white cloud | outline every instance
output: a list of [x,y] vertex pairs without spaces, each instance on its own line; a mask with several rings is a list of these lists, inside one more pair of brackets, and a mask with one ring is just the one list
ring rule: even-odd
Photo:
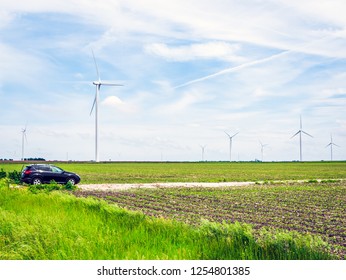
[[40,59],[35,55],[20,49],[17,49],[7,45],[0,43],[0,60],[2,66],[0,70],[0,83],[14,83],[22,85],[33,84],[33,83],[38,84],[37,76],[42,76],[44,71],[43,69],[48,66],[44,61]]
[[239,50],[240,46],[239,44],[231,44],[223,42],[210,42],[208,43],[204,43],[187,45],[174,47],[170,47],[165,44],[161,43],[156,43],[144,46],[147,53],[162,57],[168,60],[175,61],[186,61],[204,59],[215,59],[219,60],[240,61],[245,60],[235,54]]
[[101,103],[107,106],[118,107],[124,104],[124,103],[121,99],[116,96],[110,96],[108,97]]
[[0,28],[4,28],[6,26],[14,19],[14,15],[6,11],[2,10],[0,12]]
[[118,97],[116,96],[108,96],[108,97],[104,99],[101,103],[101,104],[106,106],[110,108],[114,108],[121,111],[121,112],[128,113],[134,113],[136,110],[134,104],[130,104],[123,101]]

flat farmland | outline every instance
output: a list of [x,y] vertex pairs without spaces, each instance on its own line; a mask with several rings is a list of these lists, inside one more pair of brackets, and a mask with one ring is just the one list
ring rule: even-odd
[[[169,182],[220,182],[263,181],[286,180],[303,180],[326,179],[346,179],[346,162],[277,162],[269,163],[239,162],[136,162],[107,162],[103,163],[71,162],[47,162],[57,165],[65,170],[78,173],[82,179],[81,184],[123,183],[146,183]],[[19,171],[30,162],[24,162],[22,163],[0,163],[0,168],[7,172],[15,170]]]
[[[225,223],[230,224],[236,222],[249,224],[253,227],[255,236],[261,240],[268,234],[278,231],[277,236],[281,236],[283,231],[320,237],[330,244],[332,253],[342,260],[346,257],[346,162],[295,162],[273,163],[221,162],[109,162],[105,163],[59,162],[48,162],[61,167],[66,170],[78,173],[82,179],[81,184],[101,184],[101,190],[78,190],[73,194],[79,197],[94,197],[128,210],[142,212],[145,216],[181,222],[196,228],[202,225],[204,220],[221,224]],[[176,187],[161,187],[152,189],[144,188],[137,188],[126,190],[110,191],[102,190],[102,184],[145,184],[166,183],[174,181]],[[179,187],[179,183],[185,182],[258,182],[252,185],[239,187],[233,186],[214,188]],[[20,171],[27,163],[0,163],[0,168],[7,172],[15,170]]]
[[140,188],[118,191],[77,191],[75,195],[86,197],[90,196],[99,198],[129,210],[141,212],[149,216],[160,217],[179,221],[198,226],[205,220],[220,223],[231,223],[238,222],[251,224],[258,235],[262,235],[266,228],[273,230],[284,230],[319,236],[333,246],[332,251],[342,259],[346,256],[346,180],[336,182],[322,183],[313,182],[309,183],[288,183],[270,184],[235,187],[211,188],[166,188],[148,189]]

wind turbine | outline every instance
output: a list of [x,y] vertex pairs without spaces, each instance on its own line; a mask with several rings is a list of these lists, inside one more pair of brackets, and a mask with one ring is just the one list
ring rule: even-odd
[[206,145],[202,146],[201,144],[200,146],[202,150],[202,161],[204,161],[204,157],[205,149]]
[[234,137],[240,132],[238,132],[233,135],[232,136],[225,131],[224,132],[228,135],[230,142],[230,162],[231,160],[232,156],[231,158],[232,145],[232,141],[233,137]]
[[268,146],[268,144],[263,144],[260,140],[259,142],[261,146],[261,161],[263,161],[263,155],[264,147]]
[[27,142],[26,132],[27,128],[27,124],[23,130],[22,128],[22,157],[21,159],[23,162],[24,158],[24,137],[26,142]]
[[300,161],[302,161],[302,133],[303,133],[311,137],[313,137],[313,136],[302,130],[302,119],[300,115],[300,130],[295,134],[291,137],[291,139],[297,135],[299,134],[300,144]]
[[96,92],[93,104],[90,112],[90,116],[95,106],[95,161],[99,163],[99,159],[98,140],[98,110],[99,94],[101,86],[101,85],[108,86],[123,86],[123,85],[110,82],[105,82],[101,81],[101,80],[94,52],[92,50],[92,53],[95,65],[98,80],[93,82],[93,83],[96,87]]
[[341,147],[334,143],[333,142],[332,133],[331,136],[331,141],[326,147],[326,149],[329,145],[330,146],[331,152],[331,161],[333,161],[333,146]]

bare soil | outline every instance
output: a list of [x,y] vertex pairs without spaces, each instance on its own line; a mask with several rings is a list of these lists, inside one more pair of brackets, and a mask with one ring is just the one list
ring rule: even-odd
[[78,185],[78,188],[83,191],[83,190],[88,191],[94,190],[105,191],[113,191],[126,190],[134,188],[156,188],[179,187],[185,187],[189,188],[196,187],[209,187],[213,188],[218,187],[244,186],[254,185],[256,182],[221,182],[219,183],[157,183],[135,184],[84,184]]

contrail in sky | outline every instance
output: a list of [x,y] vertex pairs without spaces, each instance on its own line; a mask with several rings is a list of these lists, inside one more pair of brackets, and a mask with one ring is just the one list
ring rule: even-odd
[[190,81],[174,87],[174,89],[180,88],[183,87],[199,82],[214,78],[218,76],[233,72],[235,72],[241,69],[255,65],[263,63],[277,58],[289,54],[287,53],[295,52],[292,50],[287,50],[271,56],[242,64],[237,66],[228,68],[212,74],[196,79]]
[[200,78],[189,81],[180,85],[174,87],[174,89],[180,88],[196,83],[210,79],[229,73],[235,72],[242,69],[252,66],[267,62],[294,52],[304,52],[304,49],[308,46],[310,46],[320,42],[324,40],[329,37],[330,38],[334,38],[337,34],[338,33],[333,33],[322,37],[322,38],[312,41],[292,49],[283,51],[281,52],[268,57],[248,62],[245,63],[237,66],[224,69],[213,74],[208,75]]

